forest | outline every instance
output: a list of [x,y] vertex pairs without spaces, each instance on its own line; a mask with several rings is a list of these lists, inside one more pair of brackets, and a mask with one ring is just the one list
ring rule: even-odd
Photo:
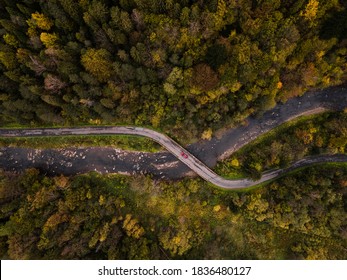
[[274,106],[276,102],[285,102],[288,98],[302,94],[308,89],[324,87],[344,82],[346,78],[346,1],[290,0],[243,0],[122,0],[118,1],[100,0],[24,0],[20,1],[0,0],[0,124],[8,126],[18,125],[27,126],[97,124],[132,124],[151,127],[161,130],[182,141],[193,141],[219,128],[234,125],[250,115],[257,115]]
[[[101,0],[0,0],[0,127],[32,127],[98,125],[134,125],[152,128],[165,133],[184,144],[210,138],[216,131],[238,125],[249,116],[258,117],[278,103],[303,94],[308,90],[344,84],[347,77],[347,0],[341,0]],[[49,177],[36,169],[28,169],[22,174],[0,171],[0,259],[347,259],[347,164],[340,163],[319,165],[290,173],[273,182],[245,191],[223,191],[200,179],[190,178],[179,181],[155,180],[149,176],[102,175],[95,172],[68,177],[63,175]],[[248,145],[218,165],[214,170],[224,176],[258,178],[264,170],[286,167],[292,162],[308,155],[346,153],[347,143],[347,112],[329,113],[280,128]],[[154,151],[160,148],[149,141],[126,137],[118,140],[106,137],[76,138],[66,139],[0,139],[0,147],[10,145],[49,148],[83,144],[97,146],[106,145]]]
[[0,234],[0,253],[3,259],[206,259],[346,259],[347,241],[347,168],[346,164],[335,164],[306,169],[286,176],[261,188],[240,192],[225,192],[210,186],[202,179],[189,179],[177,182],[154,181],[147,177],[126,177],[118,175],[103,176],[96,173],[75,176],[69,178],[62,176],[48,178],[33,168],[20,176],[2,172],[0,176],[1,221]]

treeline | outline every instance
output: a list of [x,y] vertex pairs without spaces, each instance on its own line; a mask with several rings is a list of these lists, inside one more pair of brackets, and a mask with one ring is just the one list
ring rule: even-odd
[[1,125],[17,123],[25,125],[125,124],[147,125],[164,130],[181,139],[193,139],[209,131],[243,119],[253,113],[261,112],[273,106],[278,101],[284,101],[312,87],[322,87],[345,81],[346,59],[346,1],[291,0],[287,1],[273,0],[242,1],[230,0],[189,1],[185,0],[125,0],[119,1],[97,0],[90,1],[60,0],[24,0],[20,1],[0,0],[0,121]]
[[342,154],[347,152],[347,113],[342,112],[340,113],[325,113],[310,119],[305,119],[295,124],[285,124],[263,136],[238,151],[229,158],[219,163],[216,168],[216,172],[225,176],[232,176],[239,175],[259,179],[265,170],[280,168],[286,168],[295,161],[299,160],[306,156],[321,154]]
[[0,254],[2,259],[205,259],[346,259],[347,229],[346,213],[347,209],[347,168],[345,164],[319,166],[286,176],[264,187],[247,192],[227,192],[212,188],[204,181],[197,179],[171,183],[156,181],[143,177],[102,176],[96,173],[92,173],[68,178],[63,176],[48,178],[36,170],[28,170],[21,175],[0,172]]

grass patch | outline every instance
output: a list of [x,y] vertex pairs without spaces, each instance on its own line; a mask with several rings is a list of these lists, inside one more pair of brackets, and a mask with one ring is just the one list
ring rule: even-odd
[[[45,148],[59,148],[82,147],[91,147],[89,146],[97,147],[108,146],[126,150],[148,152],[157,152],[165,150],[162,146],[149,138],[141,136],[131,135],[120,135],[88,135],[84,136],[66,135],[35,137],[13,137],[9,138],[5,137],[0,137],[0,147],[12,147]],[[130,124],[111,124],[99,125],[84,123],[77,125],[70,126],[58,125],[51,125],[29,126],[16,123],[11,123],[1,127],[4,129],[41,129],[50,128],[95,127],[134,126]],[[144,124],[142,127],[161,133],[168,136],[177,141],[175,137],[158,128],[154,128]]]
[[105,147],[105,146],[129,150],[149,152],[157,152],[162,150],[163,148],[157,143],[148,138],[139,136],[115,135],[100,135],[78,136],[70,135],[68,136],[55,136],[33,137],[18,137],[12,138],[0,137],[0,147],[16,147],[39,148],[41,149],[54,148],[88,147]]

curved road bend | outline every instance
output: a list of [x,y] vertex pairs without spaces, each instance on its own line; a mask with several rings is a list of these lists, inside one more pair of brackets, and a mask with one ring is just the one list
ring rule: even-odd
[[[256,181],[253,181],[249,179],[229,180],[220,176],[215,173],[203,163],[173,140],[165,135],[146,128],[126,126],[118,126],[114,127],[87,127],[65,128],[24,129],[0,129],[0,137],[21,137],[50,136],[73,135],[115,135],[120,134],[144,136],[152,139],[164,147],[192,170],[207,181],[215,185],[225,189],[236,189],[247,188],[272,179],[285,173],[297,168],[321,162],[347,162],[347,155],[329,155],[306,158],[295,163],[288,168],[275,170],[264,173],[260,180]],[[182,152],[189,156],[186,158],[181,155]]]

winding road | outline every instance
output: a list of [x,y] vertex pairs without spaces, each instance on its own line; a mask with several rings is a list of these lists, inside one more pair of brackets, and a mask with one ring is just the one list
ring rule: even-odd
[[[285,173],[300,167],[323,162],[347,162],[347,155],[325,155],[313,157],[308,157],[294,163],[288,168],[269,171],[263,174],[260,180],[254,181],[247,179],[232,180],[226,179],[218,175],[207,166],[212,165],[219,159],[223,159],[227,157],[232,153],[262,134],[283,123],[299,116],[313,114],[329,110],[344,110],[347,106],[347,95],[345,87],[331,88],[322,91],[308,92],[304,96],[291,99],[286,104],[279,104],[272,110],[264,114],[261,119],[247,118],[248,125],[228,130],[219,139],[215,138],[208,142],[195,146],[190,150],[203,151],[207,148],[210,152],[219,141],[220,144],[229,139],[228,145],[223,144],[227,148],[212,157],[214,161],[207,164],[204,163],[169,137],[150,129],[138,127],[124,126],[84,127],[60,128],[24,129],[0,129],[0,137],[34,137],[76,135],[115,135],[119,134],[145,136],[152,139],[161,145],[190,169],[207,181],[215,185],[225,189],[236,189],[247,188],[275,178]],[[4,155],[4,148],[0,150],[0,157]],[[206,143],[211,147],[206,147]]]

